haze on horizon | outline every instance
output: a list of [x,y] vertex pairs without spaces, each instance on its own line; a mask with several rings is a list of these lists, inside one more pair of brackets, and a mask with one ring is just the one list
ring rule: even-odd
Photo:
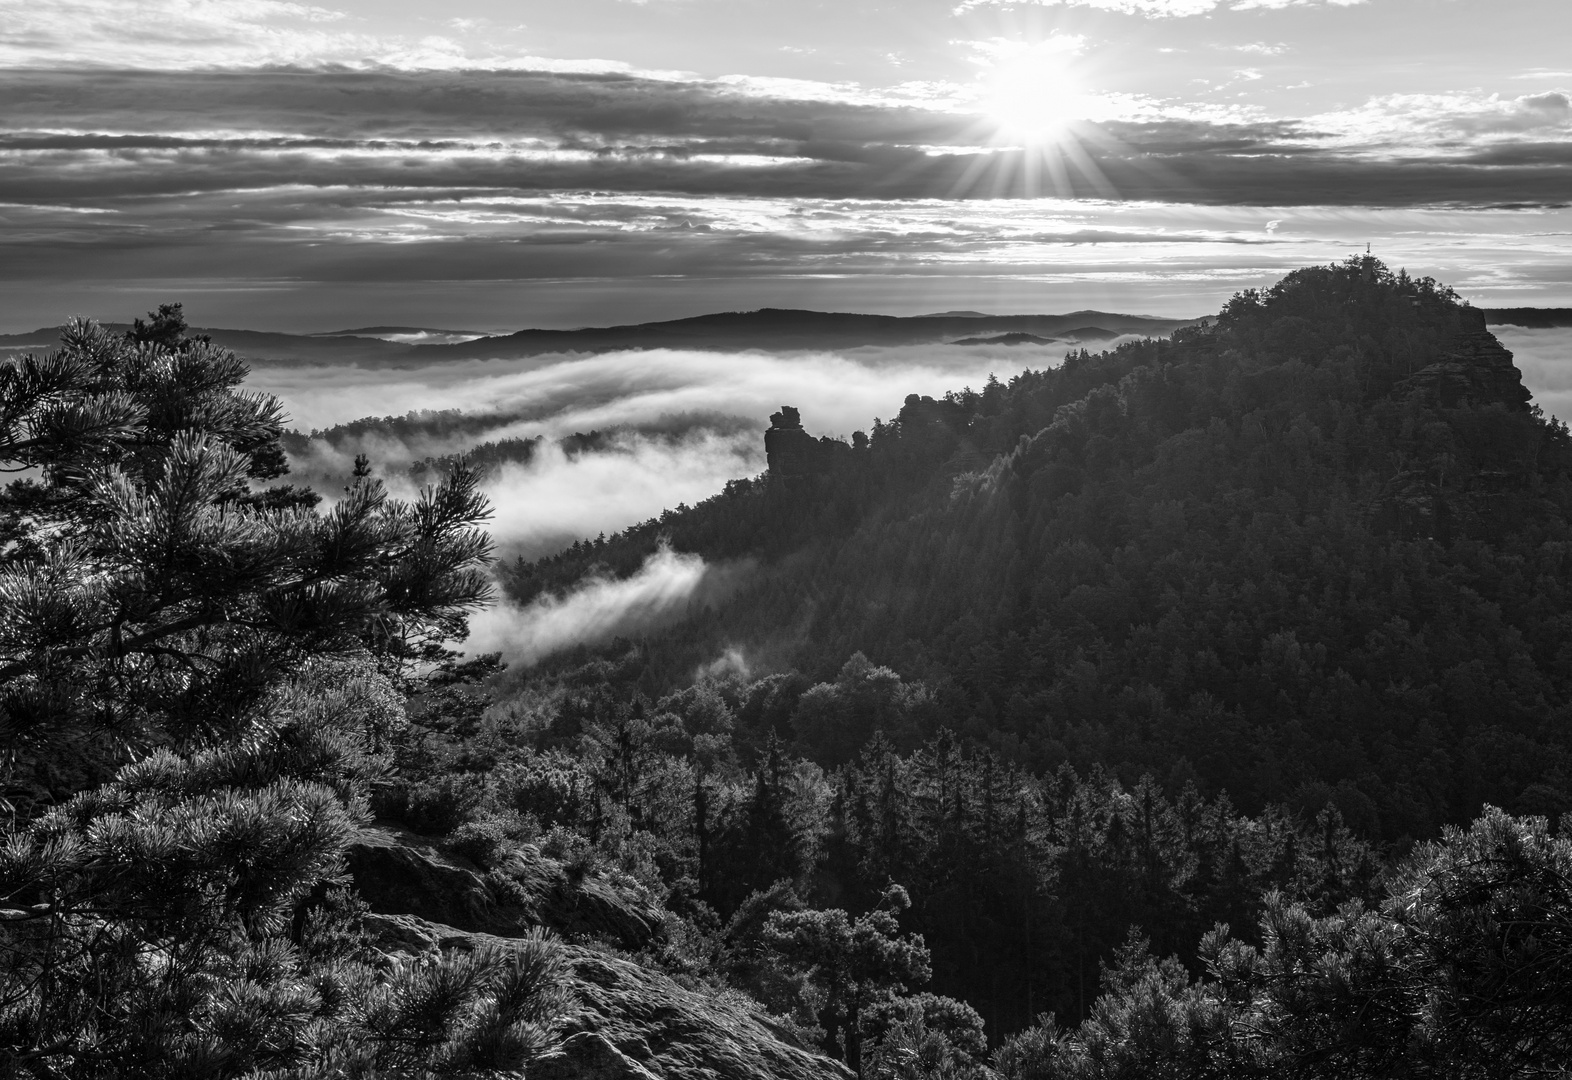
[[1572,306],[1572,75],[1565,58],[1572,8],[1529,0],[934,0],[775,4],[759,0],[538,0],[524,8],[494,0],[388,4],[369,0],[68,0],[0,3],[0,331],[27,331],[77,313],[118,321],[177,298],[198,323],[301,332],[383,323],[490,330],[630,322],[768,305],[908,314],[958,308],[1017,313],[1093,308],[1185,317],[1212,312],[1231,292],[1372,246],[1387,264],[1446,281],[1479,306]]

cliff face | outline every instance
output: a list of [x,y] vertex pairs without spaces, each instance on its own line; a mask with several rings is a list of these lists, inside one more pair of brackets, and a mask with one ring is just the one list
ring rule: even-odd
[[1512,355],[1486,327],[1485,313],[1479,309],[1465,308],[1460,313],[1463,325],[1450,350],[1440,359],[1416,372],[1399,384],[1399,391],[1418,392],[1430,403],[1446,408],[1502,404],[1512,411],[1525,411],[1532,395],[1522,384],[1521,374],[1515,366]]

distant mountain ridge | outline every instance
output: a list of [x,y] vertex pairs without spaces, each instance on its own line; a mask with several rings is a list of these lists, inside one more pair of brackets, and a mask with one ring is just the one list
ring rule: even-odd
[[471,330],[459,330],[427,327],[394,325],[377,325],[373,326],[319,332],[309,335],[315,337],[330,337],[363,336],[374,337],[393,334],[465,335],[478,337],[487,335]]
[[[192,329],[252,361],[294,363],[365,363],[404,367],[450,358],[519,358],[558,353],[596,353],[624,349],[669,348],[783,351],[958,343],[974,344],[1011,343],[1034,344],[1026,336],[1071,345],[1126,336],[1166,337],[1179,328],[1200,324],[1204,319],[1174,319],[1087,310],[1058,314],[991,315],[963,310],[912,317],[796,309],[762,308],[643,323],[569,329],[532,328],[453,343],[412,343],[385,339],[382,335],[469,335],[467,331],[398,326],[378,326],[305,334],[209,327]],[[1541,328],[1572,327],[1572,308],[1484,308],[1485,323]],[[45,327],[34,331],[0,336],[0,356],[55,347],[59,338],[59,327]],[[129,324],[105,323],[110,330],[125,330]]]
[[1133,335],[1160,337],[1201,320],[1154,318],[1086,310],[1056,315],[985,315],[970,313],[916,316],[899,316],[768,308],[752,311],[719,313],[659,322],[569,330],[526,329],[510,335],[480,339],[460,346],[417,346],[419,355],[434,357],[483,348],[489,357],[527,356],[561,352],[600,352],[627,348],[798,349],[915,345],[949,343],[956,339],[1018,334],[1064,340],[1073,331],[1093,327],[1106,337]]

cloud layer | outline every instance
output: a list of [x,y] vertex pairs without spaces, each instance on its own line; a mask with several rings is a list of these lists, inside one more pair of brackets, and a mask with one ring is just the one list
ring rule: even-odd
[[[729,480],[756,475],[764,470],[763,435],[770,414],[784,404],[796,405],[812,433],[843,437],[897,411],[906,393],[939,395],[966,385],[980,387],[992,371],[1004,378],[1026,366],[1041,368],[1060,362],[1065,347],[935,347],[789,355],[661,350],[519,360],[442,363],[408,372],[353,368],[256,368],[248,385],[280,396],[298,428],[324,428],[368,415],[402,415],[417,410],[457,409],[473,416],[472,422],[446,436],[395,436],[381,430],[329,444],[319,438],[293,460],[294,478],[331,493],[343,481],[357,452],[366,454],[395,495],[409,497],[419,485],[407,472],[407,463],[501,439],[546,437],[528,463],[507,463],[484,480],[497,512],[491,528],[503,556],[533,558],[604,531],[608,534],[684,503],[693,504],[719,492]],[[614,433],[609,446],[596,452],[568,455],[554,442],[566,435],[595,430]]]
[[1535,403],[1548,413],[1572,424],[1572,328],[1532,329],[1514,326],[1492,326],[1491,330],[1507,349],[1514,353],[1514,361],[1523,374],[1524,383],[1533,391]]
[[[619,280],[653,291],[661,281],[755,282],[753,307],[776,303],[785,279],[896,276],[1073,276],[1084,282],[1162,271],[1174,280],[1227,267],[1264,273],[1337,257],[1369,240],[1385,243],[1387,257],[1429,274],[1448,270],[1445,253],[1465,246],[1476,281],[1496,271],[1471,263],[1527,264],[1516,278],[1526,293],[1546,274],[1567,291],[1565,259],[1524,234],[1559,231],[1560,223],[1499,216],[1490,207],[1556,216],[1572,197],[1572,109],[1566,91],[1386,95],[1343,110],[1285,120],[1247,105],[1189,105],[1137,95],[1086,97],[1099,119],[1070,122],[1052,143],[1017,146],[959,85],[914,85],[883,90],[776,79],[664,77],[613,71],[352,69],[316,67],[210,71],[0,71],[0,290],[8,318],[47,306],[47,316],[1,329],[27,329],[74,312],[128,316],[84,307],[96,296],[167,280],[167,289],[251,289],[247,311],[268,311],[264,292],[323,282],[342,297],[350,285],[436,295],[444,282],[579,282]],[[310,327],[323,330],[354,321],[411,321],[365,310]],[[1459,228],[1444,229],[1439,214],[1480,208]],[[1430,214],[1425,229],[1403,229],[1402,214]]]
[[1293,120],[1130,97],[1097,99],[1098,122],[1081,121],[1054,147],[1013,148],[990,119],[968,110],[960,86],[932,101],[912,94],[807,88],[780,81],[661,79],[626,74],[523,71],[259,70],[243,72],[0,72],[0,95],[10,101],[0,139],[0,195],[14,203],[119,208],[112,201],[307,188],[336,193],[340,211],[351,210],[357,186],[385,186],[442,201],[482,193],[596,190],[816,198],[1102,197],[1203,203],[1399,205],[1564,202],[1572,155],[1572,112],[1559,89],[1507,99],[1483,95],[1392,95],[1346,111]]

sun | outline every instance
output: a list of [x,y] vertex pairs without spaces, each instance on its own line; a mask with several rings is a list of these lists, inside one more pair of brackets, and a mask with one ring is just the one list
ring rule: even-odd
[[979,105],[1003,139],[1035,145],[1059,140],[1073,121],[1084,118],[1088,102],[1086,92],[1075,70],[1076,40],[1057,37],[1031,43],[1001,42],[992,50],[983,73]]

